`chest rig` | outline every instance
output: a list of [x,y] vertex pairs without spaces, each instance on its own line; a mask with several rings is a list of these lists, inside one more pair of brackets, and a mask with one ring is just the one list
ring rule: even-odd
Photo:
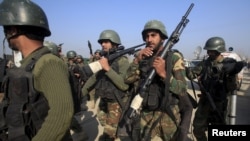
[[[172,65],[172,57],[173,53],[172,51],[168,51],[168,55],[167,53],[165,60],[166,64],[166,72],[168,77],[167,80],[162,81],[160,77],[157,75],[153,78],[151,84],[147,87],[146,94],[143,100],[142,104],[144,109],[146,109],[150,111],[163,110],[165,111],[166,109],[166,102],[171,102],[172,104],[172,94],[169,90],[170,84],[170,78],[172,75],[171,71]],[[145,59],[140,62],[139,66],[141,74],[140,84],[148,77],[148,73],[153,69],[152,64],[154,60],[154,57],[150,57]]]
[[[124,97],[125,93],[116,87],[110,79],[106,76],[104,71],[100,71],[97,75],[97,83],[95,87],[96,91],[96,94],[102,98],[107,100],[108,101],[113,101],[117,100],[117,96],[119,96],[119,99],[123,97]],[[119,66],[118,62],[120,59],[121,58],[117,58],[114,62],[111,63],[111,67],[114,71],[118,73],[119,71]]]
[[34,83],[32,71],[36,62],[41,56],[45,54],[50,53],[49,49],[48,51],[39,52],[36,56],[33,57],[28,65],[24,68],[13,68],[8,70],[7,74],[4,79],[2,86],[5,95],[1,105],[2,112],[0,114],[2,114],[3,120],[1,120],[1,125],[6,127],[8,132],[8,140],[11,141],[13,140],[18,141],[30,141],[35,135],[40,128],[44,120],[48,113],[49,108],[48,103],[44,95],[35,90],[33,85]]

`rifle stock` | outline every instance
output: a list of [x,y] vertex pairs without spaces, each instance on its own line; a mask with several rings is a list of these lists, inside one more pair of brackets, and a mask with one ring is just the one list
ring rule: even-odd
[[[185,14],[182,18],[180,22],[177,26],[175,30],[174,30],[164,46],[164,48],[160,55],[161,58],[164,58],[167,54],[167,53],[173,46],[173,45],[179,41],[179,38],[183,30],[186,26],[189,21],[187,18],[187,17],[191,11],[194,5],[193,2],[189,7]],[[146,90],[149,85],[151,84],[152,80],[156,74],[155,69],[152,69],[149,74],[145,81],[142,82],[144,82],[141,86],[139,92],[139,96],[142,98],[144,98],[146,94]],[[136,114],[136,111],[139,109],[135,109],[131,106],[127,111],[127,112],[126,116],[130,118],[128,119],[132,119]],[[139,103],[140,106],[142,102],[142,99]],[[128,120],[127,123],[130,123]]]

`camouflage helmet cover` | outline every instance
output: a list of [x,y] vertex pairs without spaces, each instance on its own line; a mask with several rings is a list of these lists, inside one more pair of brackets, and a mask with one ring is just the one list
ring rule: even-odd
[[99,37],[98,42],[99,43],[101,44],[101,41],[104,40],[110,40],[110,41],[119,45],[121,44],[120,38],[117,32],[113,30],[105,30],[102,32],[101,33]]
[[145,35],[148,30],[158,30],[160,32],[164,39],[167,39],[168,37],[166,29],[164,25],[161,21],[155,20],[151,20],[146,23],[142,32],[142,37],[144,42],[145,40]]
[[43,35],[46,36],[50,36],[51,34],[49,27],[48,21],[45,13],[42,8],[35,3],[29,0],[3,0],[0,4],[0,25],[7,26],[13,26],[17,25],[20,26],[22,25],[27,26],[31,26],[40,28],[44,30]]
[[208,39],[205,45],[204,49],[207,50],[213,50],[217,51],[221,53],[226,51],[225,46],[225,42],[223,38],[219,37],[212,37]]

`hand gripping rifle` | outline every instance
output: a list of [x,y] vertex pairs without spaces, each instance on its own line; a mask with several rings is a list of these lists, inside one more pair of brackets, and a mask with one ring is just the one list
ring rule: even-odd
[[[136,95],[133,99],[131,103],[130,107],[127,111],[126,115],[125,116],[126,123],[131,123],[131,121],[130,121],[133,117],[137,117],[137,112],[141,106],[144,96],[145,98],[147,87],[151,84],[152,80],[156,74],[156,70],[152,69],[149,74],[145,81],[144,80],[139,90],[139,94]],[[167,54],[167,53],[173,46],[173,45],[179,41],[179,38],[183,30],[186,26],[189,21],[187,18],[194,5],[193,3],[192,3],[185,14],[182,18],[180,22],[177,26],[175,30],[174,30],[164,46],[164,50],[161,52],[160,57],[164,58]]]

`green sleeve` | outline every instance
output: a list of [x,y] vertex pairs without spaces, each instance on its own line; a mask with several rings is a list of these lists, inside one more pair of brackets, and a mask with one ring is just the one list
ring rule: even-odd
[[43,93],[47,100],[50,108],[43,124],[41,128],[36,135],[31,141],[60,141],[69,129],[74,110],[73,107],[73,103],[71,90],[69,80],[68,68],[62,60],[55,56],[51,54],[46,54],[39,59],[35,66],[33,71],[34,77],[34,83],[35,89]]
[[96,74],[93,74],[92,76],[88,78],[88,79],[84,85],[82,89],[82,95],[85,96],[90,92],[88,91],[91,91],[90,87],[91,89],[94,84],[95,84],[96,80]]
[[115,85],[121,90],[124,91],[126,91],[129,87],[124,81],[127,71],[127,70],[129,67],[129,62],[127,57],[121,57],[118,62],[119,71],[118,73],[116,72],[112,69],[111,69],[107,72],[104,74],[107,75],[109,77],[114,84]]

